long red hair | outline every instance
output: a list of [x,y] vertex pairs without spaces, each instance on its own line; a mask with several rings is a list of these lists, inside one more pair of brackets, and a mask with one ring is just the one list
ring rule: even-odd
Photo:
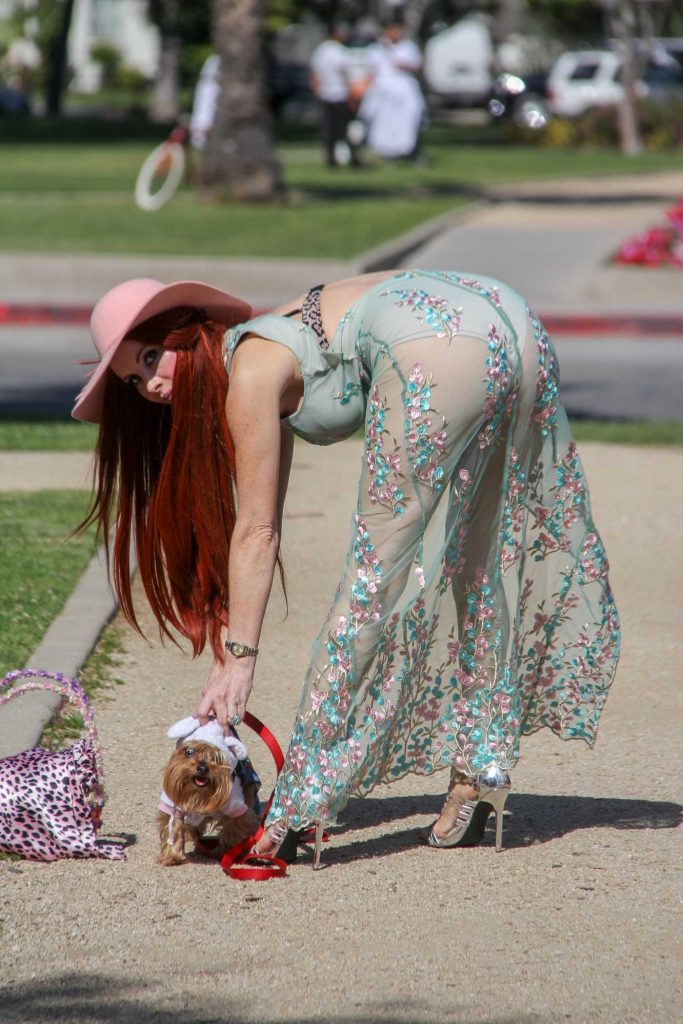
[[[86,517],[78,530],[96,521],[105,549],[114,587],[126,618],[140,632],[131,591],[130,552],[134,543],[142,585],[162,632],[173,639],[172,628],[189,640],[195,656],[201,652],[208,640],[217,658],[222,659],[221,627],[228,622],[228,559],[236,512],[234,484],[235,453],[224,413],[229,384],[221,355],[225,325],[209,320],[201,310],[182,306],[159,315],[136,327],[128,337],[137,342],[177,350],[172,405],[153,404],[109,370],[95,459],[93,498]],[[109,541],[112,525],[114,529],[113,549]]]

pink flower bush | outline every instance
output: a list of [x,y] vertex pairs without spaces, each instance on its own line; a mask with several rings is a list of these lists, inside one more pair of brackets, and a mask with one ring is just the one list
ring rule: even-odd
[[650,267],[670,266],[683,268],[683,198],[677,204],[666,212],[668,224],[654,226],[641,234],[624,241],[614,257],[614,262],[623,265],[633,264]]

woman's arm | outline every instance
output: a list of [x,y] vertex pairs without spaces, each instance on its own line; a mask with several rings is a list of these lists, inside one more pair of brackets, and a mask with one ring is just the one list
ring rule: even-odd
[[[225,637],[257,648],[279,550],[283,506],[289,475],[293,446],[291,433],[281,425],[282,404],[300,373],[294,355],[283,347],[259,338],[247,338],[242,342],[233,359],[226,414],[236,453],[237,518],[231,541],[229,563],[229,627]],[[203,721],[213,712],[223,726],[235,714],[243,716],[252,686],[255,657],[237,658],[227,652],[225,664],[214,661],[196,715]]]

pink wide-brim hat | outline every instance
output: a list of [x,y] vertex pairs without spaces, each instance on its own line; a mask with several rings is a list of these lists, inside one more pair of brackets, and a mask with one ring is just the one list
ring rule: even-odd
[[166,285],[154,279],[140,278],[129,280],[117,285],[100,298],[93,310],[90,322],[91,335],[100,359],[77,398],[72,413],[72,418],[100,424],[107,370],[121,343],[135,327],[152,317],[175,307],[192,306],[204,309],[209,318],[230,327],[248,320],[252,314],[252,308],[248,303],[221,290],[197,281],[180,281]]

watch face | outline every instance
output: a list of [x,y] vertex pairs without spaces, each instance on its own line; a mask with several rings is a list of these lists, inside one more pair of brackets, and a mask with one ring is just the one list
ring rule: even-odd
[[242,644],[237,642],[231,643],[231,648],[233,655],[237,657],[241,657],[245,656],[246,652],[246,647]]

